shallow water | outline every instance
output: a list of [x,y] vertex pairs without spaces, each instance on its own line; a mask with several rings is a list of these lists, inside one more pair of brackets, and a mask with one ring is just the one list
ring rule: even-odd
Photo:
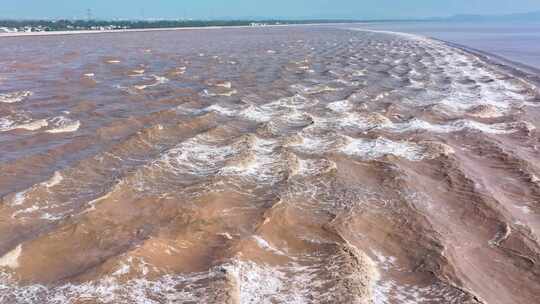
[[533,303],[539,296],[540,177],[538,140],[540,93],[537,87],[473,55],[440,42],[414,36],[318,26],[304,27],[170,31],[62,36],[2,38],[0,54],[0,303]]

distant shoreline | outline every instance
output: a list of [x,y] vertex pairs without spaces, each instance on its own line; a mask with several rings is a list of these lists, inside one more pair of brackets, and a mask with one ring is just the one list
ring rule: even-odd
[[13,37],[36,36],[88,34],[138,32],[167,31],[205,29],[247,28],[298,26],[323,25],[361,24],[376,23],[399,22],[423,22],[419,20],[361,20],[337,19],[333,20],[329,19],[314,19],[312,20],[260,20],[202,21],[198,20],[188,21],[176,21],[172,20],[156,21],[126,21],[80,20],[61,20],[57,21],[39,20],[0,20],[0,29],[13,30],[13,31],[0,32],[0,37]]
[[140,28],[126,29],[100,30],[84,30],[62,31],[27,32],[0,33],[0,38],[5,37],[16,37],[39,36],[71,35],[90,34],[124,33],[135,32],[147,32],[168,31],[191,30],[201,30],[208,29],[212,30],[219,29],[258,28],[267,28],[299,26],[329,25],[358,24],[365,23],[360,21],[358,22],[347,22],[339,23],[341,22],[331,23],[302,23],[280,24],[273,24],[261,26],[242,25],[220,26],[203,26],[181,27]]
[[[29,32],[4,33],[0,33],[0,37],[15,37],[38,36],[70,35],[89,34],[123,33],[130,32],[143,32],[166,31],[191,30],[212,29],[237,28],[255,28],[257,27],[246,25],[241,26],[211,26],[189,27],[165,28],[150,28],[128,29],[99,30],[84,30],[62,31]],[[267,27],[280,27],[289,26],[291,25],[268,25]],[[304,25],[309,25],[307,24],[301,24]]]

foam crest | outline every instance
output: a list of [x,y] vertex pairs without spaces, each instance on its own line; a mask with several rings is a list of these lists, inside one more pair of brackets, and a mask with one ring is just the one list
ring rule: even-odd
[[[150,76],[154,79],[154,82],[149,84],[135,85],[132,87],[138,90],[145,90],[146,88],[158,86],[169,82],[170,80],[167,78],[163,76],[153,75]],[[126,90],[129,91],[129,90],[130,89]]]
[[33,92],[29,91],[20,91],[16,92],[4,93],[0,94],[0,102],[3,103],[16,103],[20,102],[33,95]]
[[14,130],[20,130],[35,131],[48,126],[49,125],[48,121],[44,119],[40,119],[31,121],[26,120],[22,122],[15,122],[9,118],[5,117],[0,120],[0,131],[4,132]]
[[9,252],[4,255],[4,256],[0,257],[0,268],[5,267],[13,269],[17,268],[19,265],[18,259],[22,252],[22,245],[18,245],[18,246]]
[[251,139],[243,153],[237,161],[233,164],[225,167],[221,170],[221,174],[226,175],[236,175],[263,183],[275,183],[283,177],[284,169],[282,168],[284,165],[278,150],[279,144],[276,140],[264,139],[252,135]]
[[255,235],[253,238],[259,247],[267,251],[274,253],[274,254],[286,256],[287,254],[278,249],[277,249],[273,246],[261,236]]
[[217,97],[221,96],[226,97],[230,97],[237,94],[237,90],[234,89],[232,90],[221,92],[213,92],[207,89],[206,89],[204,90],[203,91],[203,96],[212,97]]
[[63,116],[58,116],[49,120],[49,123],[51,128],[46,131],[48,133],[65,133],[76,132],[79,128],[81,124],[79,120],[73,120]]
[[446,133],[457,132],[465,130],[469,130],[481,132],[488,134],[511,134],[523,130],[531,132],[535,129],[534,125],[527,122],[519,122],[501,123],[487,124],[471,120],[463,119],[456,120],[447,124],[435,124],[419,119],[413,119],[404,123],[396,123],[391,125],[388,129],[394,132],[399,132],[424,131],[436,133]]
[[309,177],[315,177],[321,174],[324,174],[336,170],[337,168],[335,163],[329,160],[325,159],[303,159],[298,157],[294,155],[291,155],[289,164],[290,176]]
[[210,106],[203,109],[201,112],[205,113],[210,112],[214,112],[227,116],[234,116],[238,113],[237,112],[236,110],[227,108],[222,106],[218,104],[214,104]]
[[107,276],[100,280],[81,283],[65,283],[50,287],[38,284],[34,284],[23,286],[17,285],[10,276],[0,273],[0,303],[33,303],[37,302],[54,304],[69,303],[82,299],[108,304],[119,303],[132,303],[137,304],[160,303],[210,302],[212,289],[202,284],[205,280],[213,279],[218,275],[212,271],[203,273],[192,273],[185,275],[166,275],[154,280],[143,278],[132,279],[125,281],[112,276]]
[[257,122],[266,122],[270,121],[275,114],[272,110],[267,108],[254,105],[249,105],[248,107],[241,111],[240,110],[239,116],[244,118],[250,120]]
[[327,107],[329,109],[335,112],[340,113],[348,112],[348,111],[352,110],[353,106],[348,100],[339,100],[341,101],[336,101],[328,104]]
[[63,180],[64,179],[60,172],[56,171],[55,171],[53,176],[47,181],[44,182],[43,185],[48,188],[51,188],[56,186],[60,184]]
[[331,87],[327,85],[320,84],[309,86],[307,86],[299,84],[296,84],[291,86],[291,88],[300,94],[304,94],[311,95],[328,92],[332,92],[340,90],[339,88]]
[[389,155],[407,159],[413,161],[418,161],[424,159],[426,156],[424,147],[408,141],[394,141],[381,137],[373,140],[358,138],[358,139],[347,137],[348,143],[340,149],[340,152],[352,156],[361,158],[365,160],[374,160]]
[[[273,267],[266,265],[262,265],[249,261],[243,261],[237,260],[230,264],[221,266],[234,275],[239,285],[240,297],[240,303],[286,303],[297,304],[309,302],[308,293],[305,287],[309,285],[309,280],[315,278],[315,274],[306,271],[300,267],[288,266],[290,267]],[[291,278],[286,273],[296,271],[297,275]]]
[[334,150],[346,142],[342,136],[336,136],[335,134],[321,135],[315,135],[307,133],[303,133],[292,137],[287,140],[285,146],[297,151],[304,153],[311,154],[323,154]]
[[226,161],[231,159],[241,152],[242,146],[228,145],[220,140],[215,139],[210,136],[203,134],[183,142],[165,153],[162,157],[160,161],[165,167],[170,169],[179,174],[187,174],[197,176],[206,176],[215,174],[224,166]]
[[275,101],[264,106],[267,109],[271,109],[278,108],[282,110],[291,109],[303,109],[311,107],[316,105],[319,101],[314,98],[309,98],[299,94],[294,94],[296,95],[281,98]]

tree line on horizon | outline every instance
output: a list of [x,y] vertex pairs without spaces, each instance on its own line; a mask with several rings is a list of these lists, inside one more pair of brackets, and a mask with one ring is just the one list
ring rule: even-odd
[[80,30],[83,29],[93,29],[103,27],[109,27],[129,29],[164,28],[189,27],[222,26],[243,26],[255,24],[266,24],[270,25],[283,24],[297,24],[320,23],[343,22],[355,22],[352,20],[68,20],[0,20],[0,27],[13,28],[25,28],[23,27],[39,28],[45,31]]

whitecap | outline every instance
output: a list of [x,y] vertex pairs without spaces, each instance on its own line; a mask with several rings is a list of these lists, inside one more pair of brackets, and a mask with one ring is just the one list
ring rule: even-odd
[[200,111],[203,113],[212,112],[216,112],[223,115],[228,116],[232,116],[236,115],[237,111],[232,109],[229,109],[218,104],[214,104],[212,105],[207,107]]
[[277,249],[274,247],[267,241],[266,241],[263,237],[256,235],[252,237],[256,242],[259,247],[263,249],[276,254],[285,256],[287,254],[278,249]]
[[235,89],[223,92],[211,92],[210,90],[206,89],[204,89],[202,93],[203,96],[211,97],[222,96],[226,97],[230,97],[236,94],[237,94],[237,90],[235,90]]
[[437,133],[446,133],[457,132],[465,130],[470,130],[482,132],[488,134],[509,134],[517,132],[520,130],[524,130],[531,131],[535,129],[534,125],[523,121],[518,122],[502,123],[487,124],[471,120],[463,119],[456,120],[447,124],[435,124],[415,118],[407,122],[401,123],[396,123],[386,128],[395,132],[426,131]]
[[387,155],[392,155],[414,161],[422,160],[426,156],[424,147],[408,141],[393,141],[382,137],[372,140],[360,138],[357,139],[348,137],[348,143],[340,149],[341,152],[348,155],[359,157],[365,160],[372,160],[380,158]]
[[0,131],[7,131],[21,129],[31,131],[39,130],[40,129],[48,126],[48,124],[47,120],[43,119],[36,120],[18,124],[8,118],[3,118],[1,119],[0,120]]
[[0,102],[5,103],[15,103],[20,102],[33,95],[33,92],[29,91],[20,91],[16,92],[6,93],[0,94]]
[[62,133],[75,132],[79,129],[80,125],[80,121],[78,120],[74,120],[67,118],[63,116],[58,116],[49,120],[52,127],[52,128],[45,131],[48,133]]
[[299,84],[294,84],[296,85],[291,85],[291,88],[298,92],[298,93],[311,95],[313,94],[317,94],[327,92],[331,92],[341,90],[338,88],[330,87],[330,86],[322,84],[315,85],[311,86],[307,86]]
[[346,112],[352,110],[353,107],[351,103],[347,100],[339,100],[341,101],[336,101],[328,104],[327,107],[329,109],[335,112],[341,113]]
[[47,181],[43,183],[44,186],[48,188],[54,187],[55,186],[61,183],[63,179],[63,176],[57,171],[55,171],[53,176]]
[[219,145],[219,143],[208,139],[203,135],[198,136],[181,143],[164,154],[159,162],[174,172],[180,174],[188,174],[198,176],[205,176],[215,174],[220,168],[226,160],[232,157],[240,151],[229,145]]
[[256,122],[267,122],[271,120],[274,114],[274,112],[269,109],[266,109],[262,107],[254,105],[250,105],[245,109],[241,111],[240,110],[239,116]]
[[18,267],[19,266],[19,262],[18,260],[22,252],[22,245],[19,244],[18,246],[9,252],[4,255],[4,256],[0,257],[0,267],[4,267],[11,268],[13,269]]
[[251,157],[245,162],[239,163],[235,165],[226,166],[221,171],[221,175],[237,175],[260,182],[273,183],[283,177],[283,171],[281,167],[284,165],[279,154],[276,150],[278,146],[278,142],[274,140],[261,139],[260,137],[253,136],[248,144],[248,150],[244,151]]

